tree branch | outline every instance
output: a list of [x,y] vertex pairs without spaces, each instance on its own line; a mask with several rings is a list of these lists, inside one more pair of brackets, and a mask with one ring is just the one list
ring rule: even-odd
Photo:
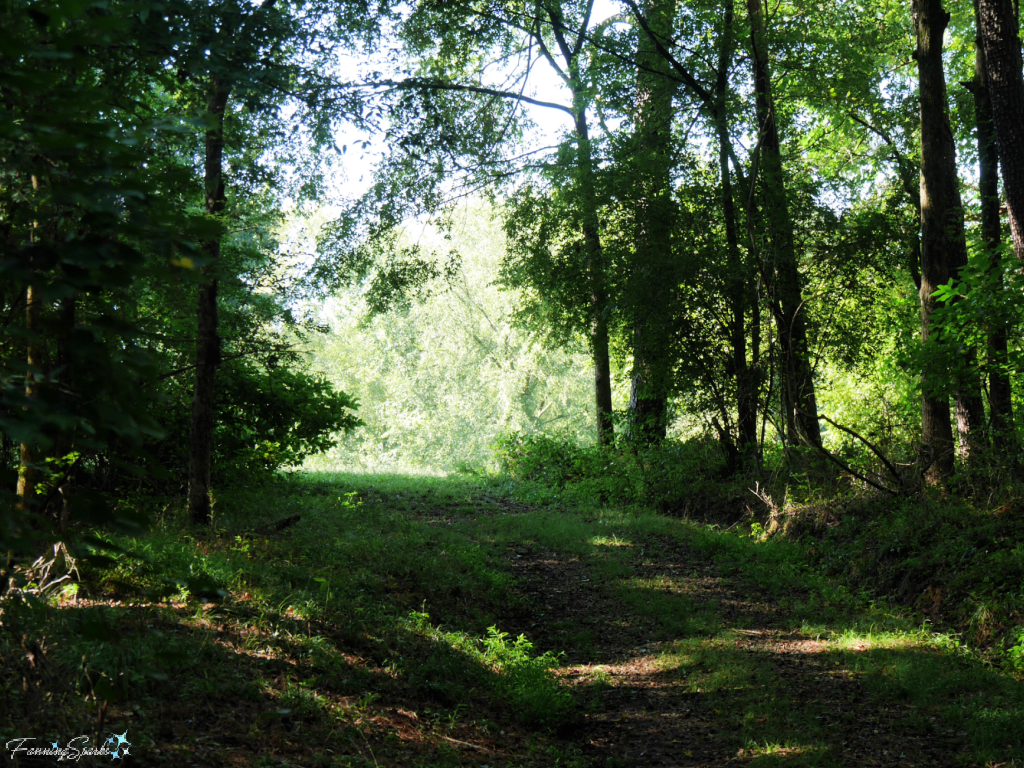
[[666,60],[679,76],[683,83],[697,95],[712,115],[716,115],[717,109],[713,94],[698,82],[689,72],[670,52],[656,33],[651,28],[635,0],[624,0],[631,10],[641,27],[655,46],[658,53]]
[[875,482],[853,469],[848,465],[833,455],[823,447],[812,444],[810,445],[820,452],[829,460],[853,476],[879,490],[894,496],[899,496],[901,494]]
[[[162,381],[175,376],[195,370],[197,366],[195,364],[167,372],[156,377],[155,381]],[[257,350],[251,350],[251,351],[239,353],[221,358],[220,362],[222,363],[249,356],[256,353]]]
[[384,80],[366,84],[375,87],[388,87],[397,90],[413,90],[438,91],[469,92],[515,100],[537,106],[560,110],[574,117],[574,111],[569,107],[561,104],[540,100],[513,92],[473,85],[449,83],[421,78],[409,78],[401,81]]
[[851,429],[843,426],[837,423],[823,414],[819,413],[816,418],[825,421],[838,429],[860,441],[870,449],[883,463],[896,480],[902,482],[901,477],[898,472],[878,447]]

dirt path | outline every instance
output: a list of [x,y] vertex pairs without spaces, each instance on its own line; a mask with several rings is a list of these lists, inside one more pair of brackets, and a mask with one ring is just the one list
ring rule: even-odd
[[891,703],[871,693],[859,673],[849,667],[848,658],[827,643],[792,629],[793,622],[768,596],[740,588],[734,580],[724,578],[707,558],[675,541],[653,540],[631,543],[636,555],[626,558],[615,577],[603,576],[594,565],[535,545],[508,551],[509,566],[517,579],[518,598],[501,625],[514,634],[526,633],[540,650],[565,651],[565,666],[558,672],[579,690],[587,710],[579,722],[562,733],[599,766],[745,766],[749,765],[950,766],[962,762],[963,737],[931,715],[920,713],[909,703]]

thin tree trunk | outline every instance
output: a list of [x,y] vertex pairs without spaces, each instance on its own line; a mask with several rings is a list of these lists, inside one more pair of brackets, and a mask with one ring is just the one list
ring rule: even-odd
[[1024,88],[1019,21],[1011,0],[978,0],[977,6],[979,27],[983,44],[992,115],[1008,210],[1013,247],[1018,258],[1024,260]]
[[[656,444],[665,438],[667,426],[667,406],[671,372],[666,316],[672,285],[671,234],[675,219],[670,180],[672,107],[676,84],[669,76],[670,67],[648,35],[639,35],[637,62],[638,111],[635,136],[637,148],[634,160],[637,179],[636,208],[635,264],[631,299],[633,304],[633,374],[629,407],[631,437],[639,442]],[[665,39],[670,38],[676,11],[676,0],[647,0],[644,15],[653,33]]]
[[[973,346],[967,343],[960,345],[960,360],[956,387],[954,391],[954,402],[958,436],[957,449],[958,458],[966,467],[976,461],[983,446],[986,420],[977,363],[977,352]],[[967,267],[968,257],[963,221],[963,207],[958,185],[954,175],[954,184],[950,190],[953,209],[949,214],[949,218],[955,218],[960,224],[959,228],[952,226],[946,231],[949,239],[950,279],[962,279],[962,270]]]
[[[197,358],[192,410],[189,467],[188,508],[191,519],[198,524],[209,524],[212,519],[210,487],[213,450],[215,374],[221,355],[221,342],[217,330],[217,303],[218,283],[216,277],[208,274],[209,281],[200,288],[197,309]],[[223,176],[224,116],[230,92],[229,88],[213,77],[207,110],[214,123],[206,132],[205,182],[206,212],[212,216],[222,216],[226,200]],[[202,244],[208,260],[207,272],[214,271],[220,255],[221,238],[219,233]]]
[[[749,287],[751,318],[750,336],[751,340],[750,351],[750,365],[747,371],[749,384],[748,395],[750,399],[750,406],[753,417],[753,448],[755,460],[759,465],[763,458],[764,430],[762,417],[762,429],[758,432],[757,425],[760,387],[764,379],[761,367],[761,323],[760,280],[755,277]],[[755,254],[750,254],[747,267],[747,273],[753,275],[757,272],[750,263],[755,259]],[[769,407],[766,400],[765,411]]]
[[[56,367],[58,371],[58,385],[61,391],[61,395],[70,405],[75,396],[74,387],[74,373],[70,348],[76,320],[77,297],[73,295],[60,300],[58,311],[58,323]],[[66,494],[69,489],[71,466],[64,463],[59,469],[66,474],[60,480],[61,492],[56,500],[57,508],[55,517],[61,532],[66,529],[69,513]],[[53,455],[60,460],[67,460],[74,448],[74,433],[66,429],[61,429],[55,436]]]
[[562,75],[573,96],[572,109],[577,147],[576,183],[581,204],[581,214],[590,296],[590,338],[594,367],[597,432],[598,445],[610,445],[614,439],[609,341],[609,314],[603,249],[601,241],[591,143],[587,115],[589,99],[579,65],[580,52],[587,41],[586,32],[594,0],[589,0],[581,29],[572,30],[565,24],[560,3],[549,4],[543,9],[551,23],[551,30],[565,63],[565,70],[559,67],[552,56],[539,24],[534,27],[534,40],[553,68]]
[[821,441],[812,368],[810,363],[804,307],[801,292],[801,279],[797,263],[793,225],[787,200],[779,136],[771,90],[771,78],[765,30],[764,12],[760,0],[747,0],[748,17],[750,21],[753,70],[761,148],[761,176],[765,199],[764,209],[769,228],[769,244],[774,265],[775,286],[777,297],[775,304],[780,356],[780,381],[788,431],[811,445],[820,446]]
[[596,201],[594,197],[593,168],[591,144],[583,94],[574,95],[576,136],[578,147],[578,182],[581,188],[581,198],[584,202],[583,227],[584,241],[586,245],[591,307],[591,346],[594,364],[594,373],[598,445],[610,445],[614,438],[609,342],[607,294],[605,283],[605,272]]
[[[715,92],[717,106],[716,125],[719,147],[719,166],[722,189],[722,207],[725,230],[729,276],[731,312],[730,337],[732,349],[732,372],[735,380],[738,448],[741,456],[757,458],[757,411],[756,390],[747,361],[747,353],[745,319],[750,290],[748,274],[739,251],[736,212],[729,166],[730,140],[727,121],[726,101],[729,69],[732,63],[734,6],[733,0],[725,0],[723,26]],[[754,303],[754,315],[758,311]],[[753,344],[759,344],[759,337]]]
[[[41,328],[42,302],[38,295],[38,289],[33,285],[29,285],[26,292],[26,312],[27,368],[25,382],[25,397],[29,404],[38,399],[44,378],[45,352]],[[27,510],[32,508],[35,500],[36,490],[39,481],[38,460],[38,447],[33,441],[25,441],[20,444],[20,461],[17,494],[19,498],[19,508]]]
[[[997,250],[1002,240],[998,178],[998,153],[992,117],[992,108],[987,79],[987,70],[981,28],[979,0],[974,1],[977,24],[975,76],[971,88],[975,103],[979,165],[979,189],[982,239],[990,262],[990,270],[995,270],[996,283],[995,290],[1000,293],[1004,290],[1001,267],[997,258]],[[990,418],[993,447],[1011,451],[1015,446],[1011,383],[1006,369],[1008,346],[1008,330],[1004,317],[989,318],[987,361]]]
[[[955,232],[963,233],[963,217],[958,198],[954,143],[947,112],[945,80],[942,59],[943,35],[950,16],[942,9],[941,0],[914,0],[913,13],[917,37],[917,46],[914,56],[918,63],[921,134],[921,193],[922,247],[920,300],[921,308],[921,337],[925,353],[934,358],[948,353],[931,334],[931,318],[938,304],[933,294],[937,288],[949,281],[951,263],[958,260],[949,253],[957,239]],[[949,393],[933,387],[926,373],[922,373],[922,442],[928,453],[926,479],[934,484],[951,477],[954,469],[953,436],[950,418]]]

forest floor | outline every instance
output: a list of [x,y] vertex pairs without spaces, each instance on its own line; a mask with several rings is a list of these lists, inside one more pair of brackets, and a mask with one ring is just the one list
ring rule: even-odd
[[[139,557],[117,556],[115,567],[85,568],[81,587],[56,594],[43,625],[8,610],[4,627],[21,620],[25,633],[8,632],[23,652],[5,655],[0,725],[8,765],[46,765],[55,761],[11,753],[12,737],[67,741],[79,732],[100,743],[110,733],[127,733],[131,749],[123,764],[238,766],[602,766],[1024,766],[1024,681],[999,670],[956,640],[816,575],[797,548],[646,512],[523,504],[504,486],[457,479],[350,476],[309,477],[223,499],[213,531],[196,531],[168,515],[147,535],[119,543]],[[224,599],[195,596],[179,585],[173,594],[158,594],[177,574],[200,575],[222,585]],[[301,514],[300,522],[276,533],[251,535],[256,527],[291,514]]]

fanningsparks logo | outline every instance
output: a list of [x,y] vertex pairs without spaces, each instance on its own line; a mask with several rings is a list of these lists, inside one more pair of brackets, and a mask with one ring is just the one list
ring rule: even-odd
[[48,746],[39,746],[31,743],[37,740],[31,737],[10,739],[5,746],[14,758],[22,753],[27,756],[52,757],[59,761],[77,762],[83,757],[109,755],[112,761],[129,755],[130,742],[127,741],[127,729],[122,735],[114,734],[99,747],[88,746],[89,737],[84,735],[70,740],[63,748],[58,741],[51,742]]

